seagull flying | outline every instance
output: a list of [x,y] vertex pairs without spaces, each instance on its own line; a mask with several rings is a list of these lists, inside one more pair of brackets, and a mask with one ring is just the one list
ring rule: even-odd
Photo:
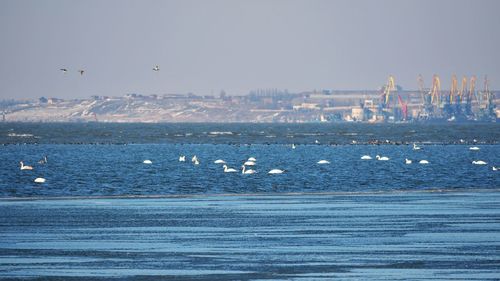
[[63,71],[61,72],[66,73],[68,70],[65,68],[61,68],[60,71]]
[[155,71],[159,71],[160,70],[159,65],[155,65],[157,66],[154,66],[153,70]]
[[83,70],[79,70],[77,71],[81,74],[79,75],[83,75],[85,71]]

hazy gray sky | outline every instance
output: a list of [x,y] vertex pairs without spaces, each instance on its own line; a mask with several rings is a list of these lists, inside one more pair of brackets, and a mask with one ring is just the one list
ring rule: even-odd
[[[417,89],[416,77],[420,72],[428,85],[434,72],[441,76],[443,88],[449,88],[451,75],[479,75],[478,85],[482,87],[483,74],[489,74],[490,86],[496,89],[500,84],[500,1],[432,0],[387,0],[383,1],[367,0],[324,1],[318,0],[295,1],[291,0],[219,0],[125,1],[121,0],[91,1],[53,1],[0,0],[0,98],[24,98],[51,96],[67,98],[100,95],[120,96],[126,93],[161,94],[194,92],[200,94],[218,94],[222,88],[229,94],[245,94],[256,88],[277,88],[298,91],[317,89],[376,89],[385,82],[389,74],[394,74],[397,83],[408,89]],[[151,70],[157,63],[162,69],[157,73]],[[70,69],[65,75],[58,70],[63,67]],[[81,68],[87,70],[82,77],[77,71]]]

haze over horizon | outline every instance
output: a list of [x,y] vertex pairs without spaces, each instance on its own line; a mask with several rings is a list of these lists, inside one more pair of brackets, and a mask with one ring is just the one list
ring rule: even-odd
[[[449,89],[452,73],[461,76],[478,75],[476,87],[482,89],[483,78],[486,73],[490,80],[490,88],[495,89],[500,86],[500,59],[498,55],[500,18],[497,14],[500,9],[500,1],[488,0],[475,1],[467,0],[372,1],[368,0],[342,1],[313,0],[309,1],[262,0],[158,1],[65,1],[59,0],[27,1],[2,0],[0,4],[0,98],[36,98],[42,96],[52,96],[64,98],[84,98],[93,95],[119,96],[128,93],[154,94],[177,93],[218,94],[223,88],[229,95],[243,95],[256,88],[287,89],[292,92],[320,89],[359,90],[375,90],[385,83],[388,75],[395,75],[396,83],[407,89],[417,89],[417,75],[422,74],[428,88],[433,74],[440,75],[443,89]],[[154,65],[160,65],[159,73],[152,70]],[[59,68],[68,68],[68,73],[62,73]],[[78,73],[79,68],[85,70],[84,76]]]

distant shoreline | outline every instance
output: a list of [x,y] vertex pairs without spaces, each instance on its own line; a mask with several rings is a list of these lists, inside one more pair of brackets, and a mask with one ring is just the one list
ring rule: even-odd
[[214,95],[177,94],[157,95],[127,94],[121,97],[95,96],[85,99],[64,99],[52,97],[42,97],[37,100],[0,100],[0,121],[19,122],[76,122],[159,123],[193,122],[236,123],[315,123],[359,122],[366,123],[449,122],[496,122],[500,116],[500,110],[495,107],[498,103],[497,92],[491,92],[491,99],[487,103],[474,100],[467,103],[424,104],[420,91],[399,91],[389,95],[387,99],[381,99],[380,91],[353,91],[349,92],[327,91],[316,91],[296,93],[275,90],[252,93],[244,96]]

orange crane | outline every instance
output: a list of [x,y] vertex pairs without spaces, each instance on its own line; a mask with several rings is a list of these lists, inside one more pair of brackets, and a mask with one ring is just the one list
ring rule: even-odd
[[407,103],[403,102],[403,101],[400,95],[398,93],[398,100],[401,107],[402,112],[403,116],[403,120],[407,120],[408,111],[407,108]]

